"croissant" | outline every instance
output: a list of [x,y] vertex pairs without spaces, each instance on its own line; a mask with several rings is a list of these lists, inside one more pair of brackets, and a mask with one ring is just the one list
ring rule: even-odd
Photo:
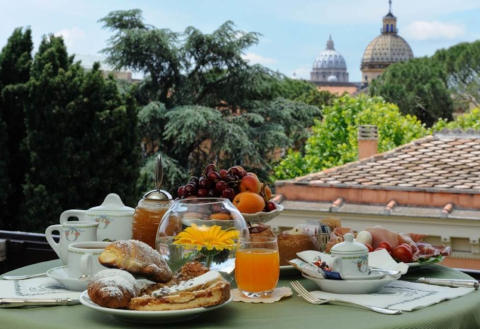
[[134,240],[119,240],[108,245],[98,258],[100,263],[105,266],[108,267],[123,269],[133,274],[143,275],[153,281],[158,282],[168,282],[172,277],[172,272],[162,255],[148,245],[140,241]]
[[117,269],[108,269],[99,272],[94,276],[92,280],[88,285],[88,295],[92,301],[101,306],[111,308],[127,308],[131,299],[137,296],[139,290],[136,284],[135,278],[129,273],[125,271]]

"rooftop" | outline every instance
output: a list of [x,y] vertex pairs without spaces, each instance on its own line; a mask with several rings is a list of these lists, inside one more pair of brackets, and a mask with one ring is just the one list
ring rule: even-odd
[[290,180],[277,182],[277,193],[283,194],[286,199],[291,200],[316,201],[331,201],[337,198],[344,198],[347,202],[377,204],[384,204],[392,200],[404,205],[427,206],[442,207],[449,203],[462,208],[472,209],[480,209],[480,132],[443,131],[434,135],[419,139],[384,153],[375,155],[365,159]]

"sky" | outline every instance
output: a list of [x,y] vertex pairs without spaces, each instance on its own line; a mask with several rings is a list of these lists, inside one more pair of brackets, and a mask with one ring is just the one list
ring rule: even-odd
[[[336,48],[345,58],[351,81],[360,81],[360,63],[363,52],[370,41],[380,33],[382,18],[388,11],[388,0],[382,0],[217,0],[138,0],[134,1],[120,0],[0,0],[0,44],[2,48],[15,27],[32,27],[34,42],[37,47],[43,35],[51,33],[63,36],[70,53],[74,53],[88,66],[95,59],[101,59],[100,50],[106,47],[111,32],[102,28],[98,20],[112,11],[137,8],[141,9],[146,23],[162,28],[168,28],[174,31],[182,31],[188,26],[194,26],[206,33],[210,33],[227,20],[233,21],[238,29],[249,32],[258,32],[262,35],[258,44],[246,50],[244,56],[252,63],[258,63],[291,77],[308,78],[315,57],[325,48],[328,37],[331,33]],[[460,42],[480,40],[480,0],[393,0],[392,11],[397,18],[399,33],[411,46],[416,57],[434,54],[437,49],[449,47]]]

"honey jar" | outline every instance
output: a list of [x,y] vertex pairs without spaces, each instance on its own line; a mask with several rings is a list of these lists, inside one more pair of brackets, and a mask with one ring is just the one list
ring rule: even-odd
[[162,217],[169,208],[173,202],[172,197],[167,191],[161,189],[163,177],[163,171],[160,157],[158,158],[155,170],[155,181],[156,189],[147,192],[139,202],[136,208],[133,216],[132,233],[133,239],[140,240],[155,248],[155,242],[157,230]]

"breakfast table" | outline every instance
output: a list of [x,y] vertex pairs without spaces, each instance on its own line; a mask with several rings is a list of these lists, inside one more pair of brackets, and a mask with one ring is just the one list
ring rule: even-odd
[[[430,328],[440,329],[463,328],[467,329],[480,328],[480,291],[475,291],[462,297],[447,301],[418,310],[397,315],[385,315],[354,307],[327,304],[319,305],[310,304],[295,294],[288,298],[272,304],[259,304],[232,302],[221,308],[202,314],[197,318],[184,322],[169,324],[147,324],[123,322],[107,314],[101,313],[81,305],[14,308],[0,309],[0,328],[35,328],[39,329],[46,328],[150,328],[154,327],[173,328],[272,328],[278,329],[309,328],[363,329],[388,328],[396,329],[405,328],[425,329]],[[401,279],[413,279],[424,276],[428,277],[470,279],[468,275],[456,270],[436,264],[418,268],[406,275]],[[60,259],[36,264],[17,269],[7,274],[14,275],[38,273],[60,265]],[[309,290],[316,289],[314,283],[303,278],[294,270],[282,271],[279,286],[289,286],[290,280],[298,280]]]

